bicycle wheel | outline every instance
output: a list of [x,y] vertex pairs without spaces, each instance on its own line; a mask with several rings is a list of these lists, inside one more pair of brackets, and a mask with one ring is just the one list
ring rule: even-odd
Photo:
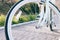
[[[12,25],[12,22],[13,18],[17,11],[18,9],[19,11],[19,7],[20,8],[24,5],[28,3],[33,3],[31,2],[36,3],[40,2],[38,1],[40,0],[31,0],[33,1],[29,0],[23,0],[18,2],[10,9],[6,18],[5,28],[6,40],[14,40],[14,37],[12,35],[12,27],[11,29]],[[21,10],[20,10],[20,11],[24,12]],[[20,14],[21,16],[21,13]]]
[[[49,14],[53,16],[49,16],[53,18],[49,18],[52,19],[51,22],[50,28],[53,32],[52,28],[53,30],[55,26],[58,30],[60,22],[59,23],[60,19],[60,16],[59,18],[60,12],[60,11],[57,6],[56,6],[51,2],[49,0],[49,6],[51,9],[51,13]],[[58,18],[58,19],[57,20],[57,18]]]

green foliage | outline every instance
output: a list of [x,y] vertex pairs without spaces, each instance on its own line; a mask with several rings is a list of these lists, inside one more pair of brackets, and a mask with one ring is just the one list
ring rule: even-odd
[[15,17],[14,16],[12,23],[13,24],[18,24],[18,19],[17,21]]
[[29,15],[29,17],[30,21],[35,20],[36,16],[37,15]]
[[21,16],[19,19],[19,23],[28,22],[29,21],[28,17],[24,16]]
[[14,3],[13,3],[4,3],[11,8],[13,4],[14,6]]
[[5,22],[5,17],[6,16],[2,15],[0,17],[0,26],[3,26]]
[[[12,22],[12,24],[16,24],[26,22],[35,20],[36,16],[37,15],[23,15],[18,19],[20,20],[16,20],[15,15]],[[4,15],[0,15],[0,26],[3,26],[5,22],[5,16]]]
[[35,20],[36,16],[37,15],[29,15],[27,16],[21,16],[19,19],[19,23],[21,23],[31,21]]
[[24,13],[28,14],[32,14],[39,13],[40,10],[39,9],[38,4],[34,3],[28,3],[24,5],[20,8]]
[[[24,13],[28,14],[32,13],[31,14],[39,13],[40,10],[39,9],[38,5],[35,3],[28,3],[24,5],[20,8]],[[4,2],[5,3],[0,2],[0,13],[7,14],[7,13],[11,7],[14,3],[10,3]],[[21,0],[21,1],[22,1],[23,0]]]
[[0,1],[0,14],[3,13],[3,14],[7,14],[7,13],[13,4],[11,3],[1,3]]

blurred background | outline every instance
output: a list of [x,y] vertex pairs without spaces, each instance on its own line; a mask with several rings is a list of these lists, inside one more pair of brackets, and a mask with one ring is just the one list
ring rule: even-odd
[[[16,12],[16,13],[13,19],[12,24],[16,24],[26,22],[35,20],[37,13],[38,15],[40,11],[38,5],[35,3],[28,3],[24,5]],[[3,26],[4,26],[5,21],[7,13],[12,6],[17,2],[20,1],[18,0],[0,0],[0,27]],[[15,19],[17,18],[15,18],[19,11],[20,9],[22,12],[22,14],[18,21]],[[23,0],[20,0],[21,1]]]
[[[15,20],[15,17],[17,14],[19,10],[18,10],[13,19],[12,24],[16,24],[26,22],[30,21],[35,20],[37,15],[38,15],[40,11],[38,5],[35,3],[29,3],[25,5],[20,8],[21,11],[22,9],[23,13],[22,15],[17,22],[16,18]],[[18,0],[0,0],[0,27],[3,26],[4,26],[5,21],[7,13],[12,6],[17,2],[20,1]],[[56,0],[56,4],[55,4],[60,10],[60,0]],[[21,1],[23,0],[20,0]],[[27,16],[26,17],[26,15],[27,15]]]

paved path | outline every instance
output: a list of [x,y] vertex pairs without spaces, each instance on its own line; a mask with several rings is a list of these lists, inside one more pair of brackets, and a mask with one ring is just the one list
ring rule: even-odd
[[[53,29],[57,31],[55,31],[51,32],[49,29],[49,27],[47,28],[48,27],[43,27],[39,29],[35,29],[35,27],[37,23],[30,23],[30,24],[19,26],[12,28],[12,33],[13,31],[12,35],[13,33],[14,40],[58,40],[58,39],[60,35],[60,31],[59,33],[60,29],[56,28]],[[0,40],[6,40],[5,37],[4,30],[0,30]],[[58,29],[59,30],[57,30],[57,29]]]

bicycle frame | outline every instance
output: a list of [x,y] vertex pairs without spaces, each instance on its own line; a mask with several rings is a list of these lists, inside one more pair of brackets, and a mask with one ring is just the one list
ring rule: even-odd
[[[13,36],[12,36],[12,30],[11,29],[12,20],[15,13],[16,13],[17,10],[19,9],[20,7],[22,7],[23,5],[27,4],[27,3],[34,2],[38,4],[38,2],[40,2],[40,0],[25,0],[21,2],[20,0],[19,2],[16,3],[14,6],[9,10],[7,17],[6,17],[6,23],[5,23],[5,34],[6,34],[6,40],[14,40]],[[52,21],[51,20],[53,19],[49,17],[53,15],[50,15],[50,8],[49,7],[54,7],[52,9],[54,9],[54,11],[57,11],[56,13],[58,13],[60,15],[59,13],[60,13],[60,12],[57,11],[57,9],[55,8],[55,6],[52,5],[51,3],[49,2],[50,0],[46,0],[46,13],[45,14],[43,9],[44,9],[44,5],[41,5],[43,8],[41,10],[42,15],[40,15],[41,16],[41,19],[39,21],[41,22],[37,23],[40,24],[40,25],[37,26],[42,26],[44,23],[46,19],[47,21],[49,21],[49,24],[51,24]],[[42,18],[45,18],[42,20]],[[50,27],[53,27],[50,25]],[[42,2],[43,4],[44,2]],[[21,13],[20,14],[21,15]],[[52,30],[52,28],[51,29]],[[54,8],[55,8],[55,9]],[[52,13],[51,13],[52,14]],[[49,16],[48,15],[49,15]],[[51,20],[50,19],[51,19]],[[42,21],[41,21],[42,20]]]

